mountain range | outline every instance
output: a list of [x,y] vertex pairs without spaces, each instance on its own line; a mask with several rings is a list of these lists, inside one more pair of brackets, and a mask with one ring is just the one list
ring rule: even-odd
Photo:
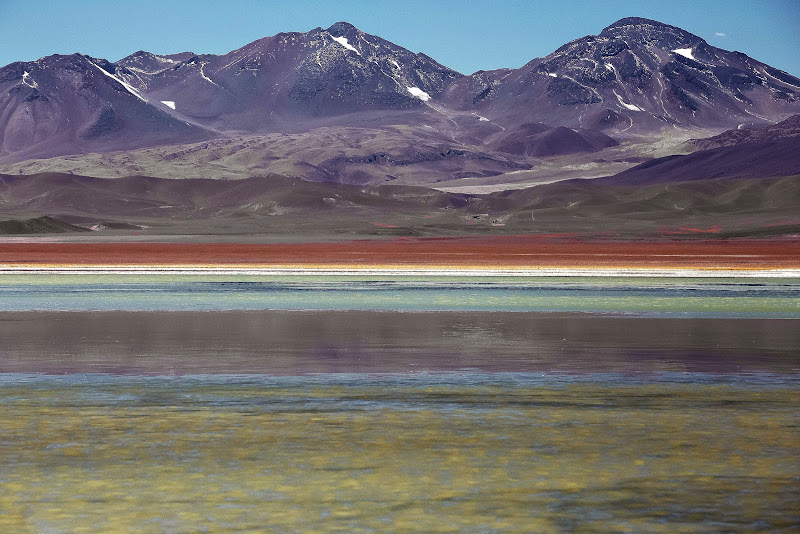
[[[352,185],[368,197],[400,196],[427,209],[463,210],[496,223],[525,207],[508,201],[508,191],[578,178],[597,178],[594,187],[644,186],[695,180],[771,178],[799,174],[797,136],[800,107],[800,79],[742,54],[723,50],[684,30],[652,20],[632,17],[619,20],[596,34],[579,38],[517,69],[500,69],[463,75],[420,53],[415,53],[342,22],[325,29],[280,34],[260,39],[223,55],[184,52],[162,56],[141,50],[115,62],[80,54],[48,56],[33,62],[15,62],[0,69],[0,168],[7,191],[0,204],[10,216],[31,215],[37,229],[52,223],[37,216],[65,213],[74,224],[94,215],[70,205],[70,194],[60,198],[62,209],[51,202],[57,195],[39,191],[50,199],[36,210],[15,203],[23,175],[62,192],[89,178],[141,177],[144,191],[160,178],[182,178],[203,190],[234,187],[230,180],[263,177],[248,186],[273,188],[296,180]],[[374,193],[382,185],[434,187],[451,193],[423,192],[413,187],[404,193]],[[290,209],[279,202],[264,200],[270,213]],[[227,217],[244,209],[222,202]],[[324,200],[324,195],[314,200],[327,209],[337,203]],[[115,216],[112,210],[99,214],[111,225]],[[119,206],[126,222],[137,214]],[[215,194],[200,203],[220,201]],[[52,177],[78,175],[73,181]],[[207,185],[209,178],[228,184]],[[502,202],[486,194],[506,195]]]

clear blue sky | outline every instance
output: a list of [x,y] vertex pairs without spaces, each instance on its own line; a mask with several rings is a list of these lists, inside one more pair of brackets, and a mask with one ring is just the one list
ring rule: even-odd
[[702,37],[715,46],[744,53],[793,74],[800,75],[800,0],[642,0],[544,1],[494,0],[489,1],[413,0],[380,1],[200,0],[117,0],[0,0],[0,66],[17,60],[30,61],[49,54],[80,52],[114,61],[140,49],[158,53],[172,53],[189,50],[200,53],[225,53],[259,38],[283,31],[306,31],[342,20],[416,52],[424,52],[449,67],[464,73],[503,67],[518,67],[536,57],[545,56],[567,41],[601,31],[604,27],[625,16],[642,16],[675,25]]

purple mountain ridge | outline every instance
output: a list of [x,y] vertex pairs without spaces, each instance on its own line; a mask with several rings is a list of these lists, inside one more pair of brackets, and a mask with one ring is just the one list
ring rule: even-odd
[[679,28],[644,18],[625,18],[607,27],[598,35],[584,37],[567,43],[546,57],[535,59],[519,69],[507,69],[476,73],[458,80],[448,87],[446,100],[450,106],[462,109],[475,109],[496,121],[520,120],[632,133],[646,133],[666,126],[734,127],[738,124],[774,122],[800,110],[800,79],[737,52],[731,52],[711,46],[703,39]]
[[[474,154],[473,161],[497,161],[497,153],[530,159],[601,150],[631,136],[652,136],[671,128],[733,128],[746,125],[774,123],[800,112],[800,79],[742,54],[713,47],[701,38],[676,27],[643,18],[625,18],[595,34],[571,41],[544,58],[535,59],[519,69],[505,69],[464,75],[442,65],[423,53],[415,53],[343,22],[302,33],[283,33],[260,39],[222,56],[187,52],[161,56],[141,50],[114,63],[80,54],[47,56],[34,62],[17,62],[0,68],[0,164],[71,154],[116,151],[277,132],[296,133],[344,126],[390,130],[394,136],[412,133],[407,146],[414,146],[419,135],[436,140],[430,154]],[[376,147],[375,154],[391,153],[394,147]],[[425,153],[402,160],[423,160],[434,156]]]
[[0,69],[0,154],[13,153],[19,159],[25,157],[45,157],[62,154],[114,150],[150,145],[183,142],[211,137],[213,133],[177,114],[166,106],[140,93],[119,78],[117,66],[104,60],[78,54],[67,56],[57,55],[26,63],[13,63]]

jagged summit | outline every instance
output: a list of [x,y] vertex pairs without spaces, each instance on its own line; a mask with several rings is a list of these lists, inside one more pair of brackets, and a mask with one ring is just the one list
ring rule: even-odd
[[325,30],[335,36],[339,36],[354,32],[359,33],[364,33],[352,24],[344,21],[340,21],[335,23]]
[[156,55],[150,52],[142,50],[139,50],[129,55],[122,59],[130,59],[143,57],[150,58],[156,57]]
[[690,46],[705,42],[702,38],[678,27],[645,18],[635,17],[627,17],[616,22],[603,29],[597,38],[637,40],[667,49],[682,46]]
[[134,70],[138,72],[153,73],[161,71],[168,68],[173,67],[183,61],[186,61],[195,55],[193,52],[184,52],[175,54],[163,55],[156,54],[146,51],[140,50],[123,58],[115,63],[119,66]]
[[675,29],[680,30],[680,28],[654,20],[641,17],[624,17],[611,24],[602,30],[600,35],[610,33],[620,28],[626,28],[633,27],[637,28],[648,27],[665,30],[668,29]]

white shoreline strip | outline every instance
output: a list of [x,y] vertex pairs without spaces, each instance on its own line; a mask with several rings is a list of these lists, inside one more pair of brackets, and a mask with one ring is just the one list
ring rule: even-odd
[[456,276],[473,277],[650,277],[695,278],[800,278],[800,269],[786,269],[660,268],[498,268],[491,269],[448,268],[323,268],[259,267],[185,267],[177,266],[151,267],[129,266],[67,266],[61,267],[15,266],[11,267],[0,267],[0,275],[45,274],[93,275],[102,274],[163,275],[195,275],[302,276],[361,276],[366,275],[448,277]]

